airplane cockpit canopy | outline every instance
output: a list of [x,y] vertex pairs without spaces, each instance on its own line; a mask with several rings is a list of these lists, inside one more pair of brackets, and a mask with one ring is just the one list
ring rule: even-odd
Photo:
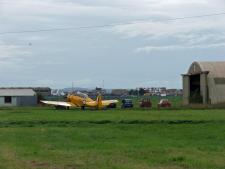
[[86,98],[84,99],[88,98],[88,95],[84,93],[78,91],[75,95],[81,97],[82,98]]

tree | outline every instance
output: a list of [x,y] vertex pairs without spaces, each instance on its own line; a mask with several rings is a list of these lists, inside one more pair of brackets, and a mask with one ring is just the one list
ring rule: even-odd
[[145,94],[145,89],[143,88],[139,88],[139,95],[142,96]]
[[129,92],[129,95],[137,95],[138,93],[138,91],[136,90],[131,89]]

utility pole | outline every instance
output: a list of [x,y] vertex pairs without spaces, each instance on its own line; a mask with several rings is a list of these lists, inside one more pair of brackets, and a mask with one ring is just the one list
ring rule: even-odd
[[74,82],[72,82],[72,95],[74,92]]
[[137,88],[138,94],[138,100],[139,98],[139,88]]

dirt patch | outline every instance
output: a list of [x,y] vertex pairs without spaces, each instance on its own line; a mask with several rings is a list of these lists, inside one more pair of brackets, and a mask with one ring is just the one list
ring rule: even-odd
[[50,166],[50,164],[46,162],[45,162],[31,161],[31,167],[34,168],[49,168]]
[[93,125],[112,124],[126,124],[124,125],[131,124],[141,124],[145,125],[158,124],[169,124],[171,125],[176,124],[174,125],[181,124],[200,124],[219,123],[224,123],[225,121],[223,120],[216,120],[218,121],[212,120],[121,120],[117,121],[105,120],[101,120],[97,121],[1,121],[0,124],[0,128],[11,127],[33,127],[37,126],[48,127],[76,127],[80,125],[89,125],[87,124]]

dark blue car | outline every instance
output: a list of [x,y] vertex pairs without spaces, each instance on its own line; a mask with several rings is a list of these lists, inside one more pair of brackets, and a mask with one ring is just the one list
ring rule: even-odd
[[133,104],[131,99],[123,99],[122,102],[121,108],[133,108]]

